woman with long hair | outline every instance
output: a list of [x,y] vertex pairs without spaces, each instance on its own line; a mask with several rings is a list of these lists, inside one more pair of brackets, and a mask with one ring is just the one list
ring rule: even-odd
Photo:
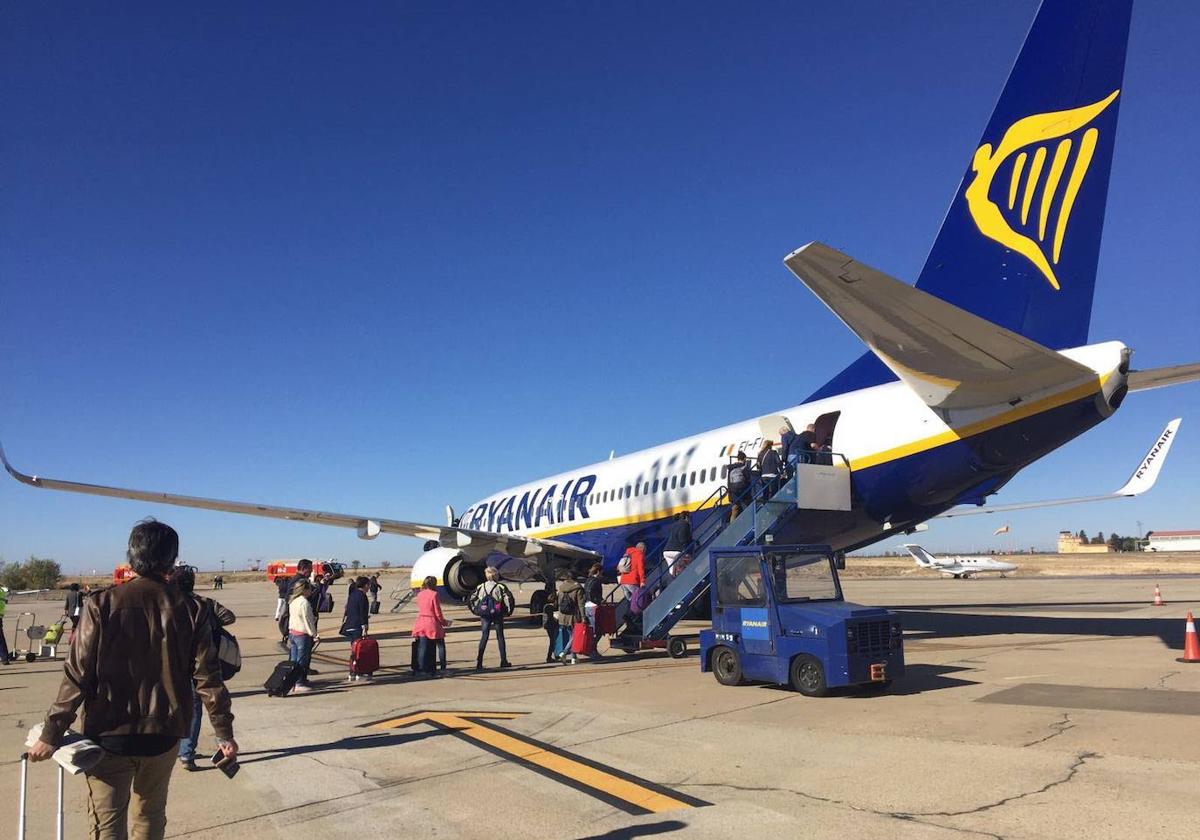
[[[418,640],[418,664],[424,676],[435,676],[439,672],[444,675],[446,668],[445,628],[451,624],[451,620],[446,619],[441,609],[437,593],[437,582],[435,576],[426,576],[416,598],[417,602],[418,614],[413,626],[412,637]],[[427,659],[430,644],[436,644],[439,669],[424,670]]]
[[314,586],[306,579],[301,578],[293,584],[290,596],[288,619],[289,645],[289,660],[303,664],[305,670],[303,675],[297,682],[291,693],[303,693],[311,690],[308,680],[308,670],[314,645],[319,639],[316,629],[316,617],[310,598]]

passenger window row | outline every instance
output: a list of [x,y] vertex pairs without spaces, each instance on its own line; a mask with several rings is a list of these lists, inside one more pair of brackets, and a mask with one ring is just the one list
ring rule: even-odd
[[[713,467],[639,483],[626,485],[612,490],[600,491],[588,495],[588,504],[600,504],[645,495],[652,495],[702,483],[709,483],[717,480],[718,468]],[[726,476],[728,466],[722,466],[719,472],[722,479]]]

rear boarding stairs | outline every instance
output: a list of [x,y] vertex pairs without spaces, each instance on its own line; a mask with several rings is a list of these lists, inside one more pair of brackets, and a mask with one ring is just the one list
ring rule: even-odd
[[[638,602],[644,605],[640,615],[635,614],[621,587],[615,587],[604,601],[615,606],[618,618],[618,631],[611,640],[611,646],[630,653],[643,648],[666,648],[671,657],[680,658],[687,654],[687,642],[682,636],[670,636],[671,631],[707,593],[710,583],[709,552],[714,549],[773,542],[773,534],[806,511],[851,511],[851,473],[848,462],[839,453],[822,453],[825,463],[799,463],[791,465],[791,473],[775,493],[769,484],[743,498],[744,507],[736,518],[729,522],[730,509],[727,489],[723,485],[697,509],[706,513],[693,527],[693,541],[680,556],[673,575],[657,551],[659,561],[647,575]],[[692,558],[679,568],[686,557]]]

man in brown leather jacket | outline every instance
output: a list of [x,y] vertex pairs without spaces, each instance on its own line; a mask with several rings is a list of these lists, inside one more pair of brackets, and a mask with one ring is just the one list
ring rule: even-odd
[[129,811],[133,814],[132,838],[158,840],[165,835],[167,790],[179,739],[188,736],[192,713],[191,694],[193,684],[208,711],[225,763],[235,760],[238,747],[233,739],[231,699],[222,681],[211,632],[197,629],[208,627],[207,607],[165,581],[178,556],[178,534],[166,524],[147,519],[132,529],[127,556],[136,578],[85,599],[60,690],[46,717],[40,742],[28,751],[32,761],[49,759],[82,704],[82,733],[105,749],[104,759],[88,773],[90,838],[124,840]]

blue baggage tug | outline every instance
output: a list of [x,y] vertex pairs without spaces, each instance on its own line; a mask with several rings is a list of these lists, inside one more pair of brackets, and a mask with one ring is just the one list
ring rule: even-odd
[[700,632],[701,671],[711,671],[722,685],[738,685],[750,680],[789,685],[806,696],[823,696],[832,688],[846,686],[884,687],[904,673],[902,630],[897,615],[887,610],[844,602],[832,550],[827,546],[767,545],[713,549],[708,557],[713,629]]

